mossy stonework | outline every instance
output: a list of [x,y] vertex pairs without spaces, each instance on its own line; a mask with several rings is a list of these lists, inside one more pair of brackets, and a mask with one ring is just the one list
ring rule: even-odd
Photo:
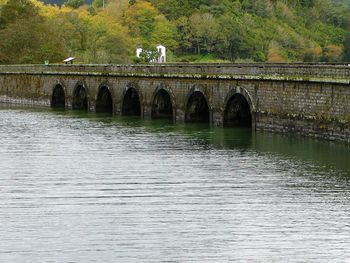
[[[50,107],[64,107],[68,109],[86,109],[91,112],[100,111],[112,111],[116,115],[139,115],[143,118],[155,118],[162,117],[171,119],[175,122],[206,122],[214,126],[251,126],[256,130],[299,134],[329,140],[350,143],[350,66],[338,64],[169,64],[159,65],[39,65],[0,66],[0,103],[6,103]],[[173,105],[164,105],[169,102]]]

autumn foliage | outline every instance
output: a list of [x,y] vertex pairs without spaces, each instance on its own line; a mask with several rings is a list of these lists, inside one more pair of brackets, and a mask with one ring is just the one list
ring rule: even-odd
[[88,2],[80,0],[66,0],[64,5],[46,4],[38,0],[0,0],[0,64],[19,63],[43,63],[46,59],[53,63],[60,62],[68,56],[75,56],[78,63],[131,63],[135,61],[135,50],[138,45],[151,49],[160,43],[168,47],[168,56],[171,61],[226,61],[291,62],[295,61],[318,62],[322,61],[334,62],[349,59],[350,8],[338,0],[287,1],[281,0],[180,0],[96,0]]

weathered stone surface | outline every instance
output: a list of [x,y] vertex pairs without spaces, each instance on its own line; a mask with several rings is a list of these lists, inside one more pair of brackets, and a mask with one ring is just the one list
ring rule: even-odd
[[[103,89],[111,93],[113,114],[121,115],[127,107],[129,113],[141,112],[142,117],[151,118],[156,108],[163,107],[157,113],[159,118],[165,111],[169,117],[171,109],[174,122],[184,122],[189,114],[195,116],[196,105],[189,105],[193,94],[203,94],[209,109],[209,121],[211,125],[224,126],[225,110],[232,101],[232,97],[239,94],[244,97],[251,113],[253,127],[259,130],[278,132],[288,132],[330,140],[350,143],[350,67],[346,65],[308,64],[192,64],[167,64],[165,65],[100,65],[0,66],[0,102],[49,107],[51,106],[55,87],[62,86],[65,95],[64,102],[66,108],[87,107],[89,111],[96,111],[96,105],[101,108],[101,102],[97,100],[99,92]],[[157,97],[160,93],[169,95],[166,101],[171,101],[171,107],[165,107]],[[247,116],[239,112],[243,109],[231,105],[229,116]],[[140,109],[133,110],[129,107],[137,105],[138,98]],[[127,101],[128,96],[136,99]],[[132,88],[133,94],[129,93]]]

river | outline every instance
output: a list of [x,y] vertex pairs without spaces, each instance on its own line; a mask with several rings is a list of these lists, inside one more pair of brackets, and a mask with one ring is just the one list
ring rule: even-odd
[[255,133],[248,129],[232,129],[210,128],[199,125],[173,125],[164,121],[142,121],[137,119],[71,112],[1,107],[0,112],[0,238],[0,262],[231,262],[341,262],[350,261],[350,146],[293,136],[286,136],[264,133]]

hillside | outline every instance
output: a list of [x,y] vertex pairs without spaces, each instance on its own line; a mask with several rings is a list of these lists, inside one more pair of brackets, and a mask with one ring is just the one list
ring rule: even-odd
[[[37,14],[33,14],[33,24],[29,30],[38,30],[37,34],[39,42],[47,37],[45,53],[34,48],[41,43],[34,43],[30,54],[18,62],[48,59],[52,61],[57,61],[68,55],[75,55],[81,63],[124,63],[133,61],[136,46],[140,45],[150,50],[158,43],[164,44],[168,49],[168,56],[171,61],[237,61],[279,62],[306,61],[350,61],[350,35],[350,0],[197,0],[106,0],[107,5],[105,9],[101,8],[102,0],[95,0],[91,5],[87,4],[75,9],[64,6],[62,8],[41,4],[36,0],[8,0],[7,7],[10,3],[16,8],[23,9],[20,5],[29,2],[39,8]],[[24,25],[16,23],[24,19],[19,16],[8,23],[2,23],[0,35],[7,42],[10,34],[9,30],[23,32]],[[8,63],[5,58],[13,46],[9,43],[0,43],[0,63]],[[47,0],[46,3],[63,3],[59,0]],[[1,16],[8,16],[2,7]],[[34,22],[40,18],[46,23]],[[13,51],[14,57],[22,53]]]
[[[60,6],[67,0],[43,0],[41,1],[47,4],[55,4]],[[85,0],[86,5],[87,4],[90,4],[94,1],[92,0]]]

